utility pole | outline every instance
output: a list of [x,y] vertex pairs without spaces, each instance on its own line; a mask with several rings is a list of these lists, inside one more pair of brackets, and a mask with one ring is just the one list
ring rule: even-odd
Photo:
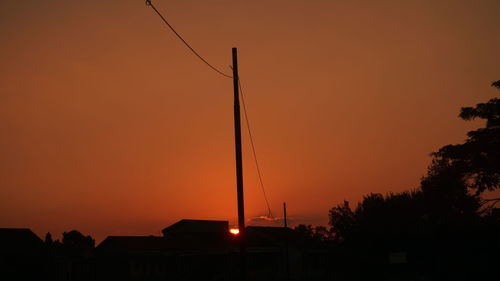
[[284,226],[286,229],[287,225],[287,219],[286,206],[286,202],[283,203],[284,220]]
[[235,137],[236,166],[237,188],[238,216],[238,220],[240,251],[240,259],[241,281],[246,281],[246,239],[244,207],[243,179],[242,156],[241,131],[240,113],[239,92],[239,78],[238,73],[237,52],[237,48],[232,48],[232,60],[233,64],[232,68],[233,72],[234,100],[234,115]]
[[285,241],[285,255],[286,275],[286,280],[289,281],[290,279],[290,271],[289,252],[289,243],[287,223],[287,217],[286,206],[286,202],[284,202],[283,205],[284,221]]

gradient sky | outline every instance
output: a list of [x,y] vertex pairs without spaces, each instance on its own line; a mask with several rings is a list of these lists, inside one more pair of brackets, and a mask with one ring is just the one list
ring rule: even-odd
[[[77,229],[100,240],[107,235],[149,235],[182,218],[224,219],[236,224],[236,202],[232,102],[232,81],[213,72],[188,51],[142,0],[43,0],[6,1],[0,0],[0,227],[29,227],[42,237],[48,230],[58,237],[62,231]],[[500,78],[500,0],[461,1],[275,0],[155,0],[156,5],[183,36],[211,63],[229,73],[231,61],[231,47],[238,47],[240,73],[267,192],[273,212],[279,217],[283,200],[294,223],[326,224],[328,210],[345,199],[356,202],[369,192],[385,193],[416,188],[430,161],[429,153],[446,144],[463,142],[466,132],[484,124],[480,122],[465,122],[457,118],[459,108],[486,101],[498,93],[488,85]],[[250,218],[268,214],[251,156],[248,137],[244,130],[244,155],[246,214]]]

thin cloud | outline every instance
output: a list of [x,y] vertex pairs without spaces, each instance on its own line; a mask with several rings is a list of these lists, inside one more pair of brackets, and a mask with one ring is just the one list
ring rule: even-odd
[[[264,215],[260,215],[262,216],[258,216],[250,218],[249,222],[252,223],[256,224],[254,225],[271,226],[282,226],[284,221],[283,218],[277,217],[271,217]],[[294,220],[292,219],[287,217],[287,222],[289,223]]]

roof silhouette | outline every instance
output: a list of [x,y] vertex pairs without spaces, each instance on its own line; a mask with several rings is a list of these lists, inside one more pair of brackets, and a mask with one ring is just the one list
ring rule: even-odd
[[27,228],[0,228],[0,249],[4,252],[15,252],[19,253],[26,252],[36,251],[40,250],[43,246],[43,241],[35,234],[31,230]]
[[155,251],[181,252],[185,253],[190,252],[203,252],[207,251],[214,252],[226,251],[230,245],[228,240],[229,236],[229,232],[228,221],[200,220],[195,220],[183,219],[163,229],[162,232],[164,236],[109,236],[102,242],[98,245],[97,250],[104,252],[131,252],[146,251],[150,252]]
[[203,233],[205,234],[209,233],[220,234],[227,234],[229,230],[229,226],[228,221],[204,220],[199,220],[183,219],[163,229],[162,232],[164,236],[173,235],[178,233],[181,234],[199,234]]
[[174,241],[167,239],[163,237],[153,236],[109,236],[99,244],[97,248],[98,250],[121,251],[127,251],[162,250],[166,250],[171,249],[176,247]]

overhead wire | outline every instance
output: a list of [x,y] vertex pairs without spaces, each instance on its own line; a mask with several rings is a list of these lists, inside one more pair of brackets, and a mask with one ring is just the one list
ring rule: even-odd
[[171,30],[184,44],[185,46],[189,48],[194,55],[195,55],[208,66],[213,70],[223,76],[229,78],[233,78],[233,77],[224,73],[215,67],[211,64],[205,59],[192,47],[190,45],[173,27],[159,11],[150,0],[146,0],[146,5],[151,7],[162,20]]
[[264,185],[261,171],[257,156],[252,133],[251,134],[251,129],[249,120],[246,107],[245,101],[241,84],[240,78],[238,75],[237,80],[240,94],[242,102],[244,115],[245,117],[248,132],[252,149],[254,159],[259,179],[261,190],[262,190],[265,201],[268,211],[268,216],[269,218],[273,218],[273,216],[267,196]]
[[[252,150],[255,163],[259,179],[260,186],[263,194],[268,211],[268,217],[273,219],[273,216],[267,196],[265,191],[265,187],[263,182],[262,175],[260,167],[258,160],[250,125],[245,102],[242,88],[241,83],[239,77],[237,77],[240,94],[242,101],[243,109]],[[215,67],[211,64],[198,53],[173,27],[159,11],[150,0],[146,0],[145,2],[147,6],[150,6],[162,20],[170,29],[184,44],[189,50],[214,71],[223,76],[229,78],[234,78],[231,76],[226,74]]]

